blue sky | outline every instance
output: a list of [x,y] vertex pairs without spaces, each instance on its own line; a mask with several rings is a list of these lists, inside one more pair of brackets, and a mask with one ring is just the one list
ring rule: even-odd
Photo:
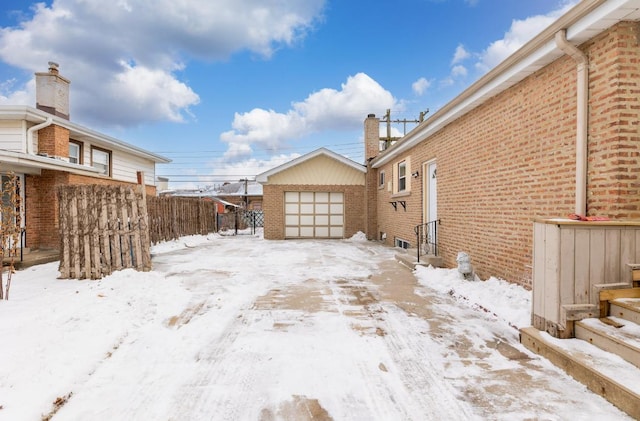
[[391,3],[359,0],[121,0],[52,0],[36,3],[26,0],[4,0],[0,8],[0,104],[35,105],[33,72],[46,71],[48,61],[58,62],[61,74],[71,80],[70,105],[72,121],[173,159],[173,163],[159,166],[158,175],[169,176],[172,188],[192,188],[253,176],[323,145],[356,161],[363,162],[363,122],[369,112],[381,116],[389,108],[393,119],[417,119],[421,110],[437,110],[578,2],[574,0],[399,0]]

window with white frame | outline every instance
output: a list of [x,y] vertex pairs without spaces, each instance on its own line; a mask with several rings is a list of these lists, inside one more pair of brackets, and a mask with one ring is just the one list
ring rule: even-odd
[[109,176],[111,175],[111,153],[112,152],[97,148],[91,148],[91,156],[92,160],[91,165],[95,168],[99,170],[101,174]]
[[69,141],[69,162],[71,163],[78,164],[82,164],[82,144],[78,142],[73,141]]
[[396,237],[394,243],[395,247],[404,248],[402,249],[407,249],[410,247],[410,243],[407,241],[403,239],[399,238]]
[[379,184],[378,186],[382,188],[385,184],[385,173],[384,171],[380,171],[379,174]]
[[401,161],[403,162],[398,163],[398,185],[397,183],[398,189],[397,187],[398,192],[402,192],[406,190],[407,189],[406,180],[406,161]]

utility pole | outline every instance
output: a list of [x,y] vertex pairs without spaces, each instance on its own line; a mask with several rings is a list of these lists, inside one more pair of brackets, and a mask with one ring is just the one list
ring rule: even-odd
[[244,198],[245,210],[248,209],[248,179],[246,178],[241,181],[244,181]]
[[419,124],[423,122],[425,115],[429,112],[428,108],[426,111],[421,111],[419,115],[419,119],[415,120],[399,119],[391,120],[391,110],[387,109],[384,117],[379,121],[382,123],[386,123],[386,137],[380,139],[385,141],[385,151],[390,145],[391,147],[391,142],[396,141],[401,138],[391,136],[391,123],[403,124],[403,136],[406,135],[406,123],[412,123]]

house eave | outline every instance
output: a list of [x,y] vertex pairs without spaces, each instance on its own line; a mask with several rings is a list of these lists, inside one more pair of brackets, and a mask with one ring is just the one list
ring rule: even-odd
[[556,45],[554,39],[556,33],[563,29],[567,29],[567,39],[575,45],[580,45],[618,23],[624,21],[640,21],[640,0],[583,0],[526,44],[486,74],[409,133],[394,145],[371,162],[371,168],[379,168],[426,139],[453,121],[481,105],[489,99],[508,89],[565,54]]
[[86,141],[94,145],[103,147],[109,149],[114,149],[158,163],[168,163],[172,161],[165,157],[137,147],[117,139],[92,130],[59,117],[50,114],[44,111],[28,106],[0,105],[0,120],[25,120],[32,123],[37,124],[44,122],[50,116],[53,120],[53,124],[69,129],[71,138],[81,141]]
[[100,173],[97,169],[84,165],[69,163],[65,161],[55,158],[10,151],[0,151],[0,167],[4,171],[12,171],[30,174],[40,174],[40,170],[50,170],[61,171],[79,175],[95,176]]

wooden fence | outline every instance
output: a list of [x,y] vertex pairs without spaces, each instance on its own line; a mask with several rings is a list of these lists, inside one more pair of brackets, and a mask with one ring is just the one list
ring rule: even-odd
[[150,243],[146,197],[143,188],[116,186],[83,185],[85,186],[66,186],[58,188],[61,247],[60,274],[61,278],[92,279],[99,279],[117,270],[128,268],[145,271],[151,270]]
[[177,239],[182,236],[199,234],[204,235],[216,231],[216,216],[215,203],[212,201],[207,201],[197,198],[163,197],[156,197],[148,196],[147,201],[150,225],[149,227],[151,242],[154,244],[163,241],[167,241]]
[[60,278],[91,279],[99,279],[116,271],[127,268],[133,268],[140,271],[147,271],[151,269],[150,245],[158,242],[176,239],[184,235],[205,234],[215,231],[215,204],[194,198],[154,197],[146,197],[143,187],[84,185],[86,186],[66,186],[58,188],[60,235]]

